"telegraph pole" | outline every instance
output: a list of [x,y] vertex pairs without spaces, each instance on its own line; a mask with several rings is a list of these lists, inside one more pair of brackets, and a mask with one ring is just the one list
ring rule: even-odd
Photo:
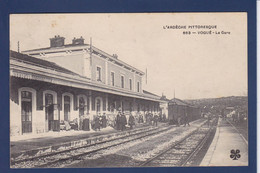
[[17,45],[18,53],[20,53],[20,47],[19,42],[18,40]]

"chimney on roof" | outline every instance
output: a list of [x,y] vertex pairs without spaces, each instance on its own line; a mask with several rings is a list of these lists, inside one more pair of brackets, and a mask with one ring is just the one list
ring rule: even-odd
[[162,93],[161,100],[166,100],[167,99],[165,95]]
[[84,38],[82,36],[80,38],[76,38],[74,37],[73,41],[72,39],[72,44],[75,45],[84,45]]
[[117,59],[118,59],[118,55],[117,54],[113,54],[112,56]]
[[56,34],[54,38],[50,38],[50,47],[60,47],[64,46],[65,37],[64,39],[64,37],[60,37],[58,34],[56,37]]

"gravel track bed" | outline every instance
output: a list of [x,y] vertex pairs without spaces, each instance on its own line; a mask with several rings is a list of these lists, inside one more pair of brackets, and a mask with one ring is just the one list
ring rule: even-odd
[[[147,137],[130,142],[125,145],[121,145],[107,149],[103,151],[98,152],[95,154],[82,157],[82,161],[75,161],[68,165],[57,165],[57,167],[63,166],[68,167],[103,167],[101,166],[108,167],[117,167],[117,164],[115,162],[108,159],[110,156],[114,156],[115,158],[124,156],[122,157],[129,158],[124,162],[120,162],[119,167],[134,167],[140,165],[143,161],[148,159],[155,154],[163,150],[174,142],[178,141],[199,127],[201,127],[205,122],[205,120],[201,119],[196,121],[196,125],[192,125],[192,127],[179,127],[157,135]],[[147,144],[147,141],[153,142],[156,141],[156,143],[151,147]],[[138,151],[136,155],[131,155],[132,150]],[[105,160],[106,164],[102,163],[98,164],[98,163]],[[164,144],[161,139],[161,137],[164,137]],[[158,143],[160,147],[155,147]],[[172,137],[176,138],[173,141]],[[147,147],[151,148],[151,150],[148,148]],[[166,134],[168,134],[166,138]],[[145,150],[139,150],[144,149]]]
[[[167,130],[169,128],[168,126],[160,129],[156,128],[157,129],[148,130],[143,133],[138,134],[134,136],[124,137],[126,138],[117,139],[116,141],[112,141],[101,144],[96,145],[78,149],[62,153],[60,153],[46,157],[36,159],[33,161],[28,161],[19,163],[12,166],[12,168],[23,168],[42,167],[46,167],[48,164],[48,167],[56,167],[56,165],[60,166],[60,163],[55,164],[51,164],[51,162],[57,161],[61,159],[69,158],[73,156],[77,156],[77,155],[93,151],[93,150],[97,150],[104,147],[108,147],[112,145],[116,145],[120,146],[120,143],[125,142],[123,141],[133,140],[136,138],[138,138],[147,135],[152,134],[159,131]],[[70,160],[70,159],[63,163],[69,163],[73,162],[73,159]],[[128,146],[123,144],[122,144],[122,146]]]
[[[66,147],[58,147],[60,148],[56,151],[53,151],[50,149],[43,151],[39,147],[39,152],[37,153],[33,156],[29,156],[24,153],[23,152],[20,156],[14,157],[16,158],[11,157],[10,161],[18,162],[18,163],[25,160],[26,161],[25,159],[29,160],[34,158],[48,156],[52,154],[58,154],[61,152],[68,151],[74,149],[81,148],[77,146],[73,147],[68,147],[64,146]],[[129,136],[138,134],[139,133],[149,132],[150,131],[158,129],[154,127],[149,126],[151,127],[145,127],[137,129],[135,129],[131,131],[119,132],[118,134],[114,135],[113,134],[109,135],[102,135],[98,137],[94,137],[95,138],[103,138],[103,140],[99,142],[97,141],[93,143],[96,144],[97,144],[112,140],[114,140]],[[82,140],[75,141],[73,142],[81,143],[83,147],[86,146],[86,147],[90,145],[90,146],[94,144],[88,144],[86,141],[86,139],[82,139]],[[92,137],[87,140],[91,140],[94,138]],[[64,144],[57,144],[60,145],[64,145],[67,143],[62,143]]]
[[150,139],[143,141],[145,145],[140,145],[140,143],[138,143],[138,144],[128,148],[121,151],[117,154],[126,155],[136,160],[143,161],[145,161],[150,158],[173,145],[178,141],[179,141],[186,136],[191,133],[195,130],[200,126],[205,123],[205,121],[201,121],[197,126],[183,127],[178,127],[171,130],[163,134],[160,134]]
[[[183,164],[188,165],[191,163],[189,156],[194,156],[192,155],[191,155],[199,145],[200,143],[208,133],[211,128],[207,127],[205,127],[205,125],[200,128],[192,135],[187,138],[183,141],[178,144],[173,148],[169,150],[165,153],[159,156],[160,157],[155,157],[154,159],[149,162],[144,165],[146,166],[182,166]],[[188,161],[185,159],[189,159]]]
[[[55,154],[55,155],[44,158],[37,159],[37,161],[30,161],[22,162],[13,166],[13,168],[22,168],[41,167],[41,165],[45,165],[46,163],[61,159],[68,158],[80,154],[88,152],[112,145],[117,145],[103,150],[99,151],[82,156],[76,159],[71,159],[64,161],[61,163],[50,164],[46,167],[68,167],[79,164],[83,161],[87,161],[91,163],[89,167],[99,167],[101,166],[96,166],[93,162],[95,160],[97,161],[104,160],[112,162],[111,160],[106,160],[109,158],[115,158],[113,159],[121,158],[127,162],[124,164],[121,159],[122,163],[118,166],[136,166],[162,151],[172,145],[197,129],[205,123],[205,120],[197,120],[196,125],[195,124],[188,127],[178,127],[162,132],[158,134],[155,134],[138,139],[132,139],[133,141],[128,142],[124,144],[119,144],[122,142],[127,140],[131,140],[131,137],[127,137],[123,139],[119,139],[115,141],[107,142],[105,143],[74,150],[70,152]],[[182,150],[179,154],[188,153],[189,151]],[[166,127],[160,128],[160,130],[169,128],[168,126]],[[109,167],[105,164],[100,162],[99,164]],[[113,168],[117,165],[113,163]]]

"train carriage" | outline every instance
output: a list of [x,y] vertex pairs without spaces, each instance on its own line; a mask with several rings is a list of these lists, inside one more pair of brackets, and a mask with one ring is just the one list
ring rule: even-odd
[[184,117],[187,113],[188,119],[189,121],[193,121],[199,118],[200,116],[200,109],[185,102],[179,99],[173,98],[175,99],[170,100],[168,104],[168,116],[169,124],[177,124],[179,118],[181,119],[181,123],[182,125],[184,121]]

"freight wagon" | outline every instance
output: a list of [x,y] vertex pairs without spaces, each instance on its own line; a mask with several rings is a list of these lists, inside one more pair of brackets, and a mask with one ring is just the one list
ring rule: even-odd
[[179,99],[173,98],[175,99],[170,100],[168,104],[168,116],[169,124],[177,124],[177,120],[179,116],[181,120],[181,124],[183,124],[184,120],[184,117],[187,113],[188,119],[189,121],[193,121],[200,118],[201,112],[199,108],[191,105]]

